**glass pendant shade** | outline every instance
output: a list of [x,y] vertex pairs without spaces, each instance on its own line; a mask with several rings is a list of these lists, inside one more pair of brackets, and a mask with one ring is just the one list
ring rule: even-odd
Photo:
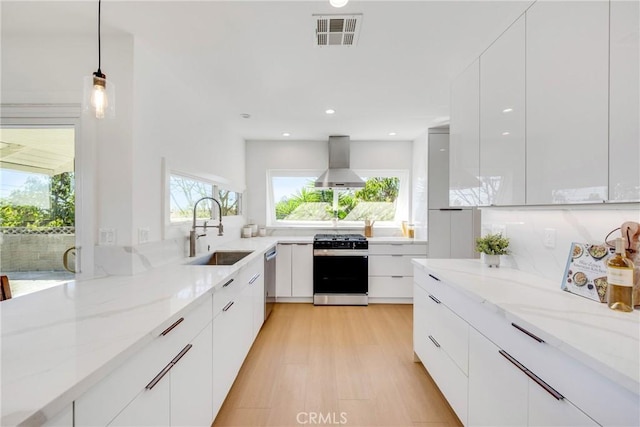
[[105,74],[97,72],[90,76],[84,77],[84,94],[83,98],[85,104],[84,109],[94,115],[98,119],[102,119],[106,117],[111,118],[115,116],[115,85],[111,82],[107,82]]
[[331,7],[332,6],[338,8],[340,8],[344,6],[348,3],[349,0],[330,0]]

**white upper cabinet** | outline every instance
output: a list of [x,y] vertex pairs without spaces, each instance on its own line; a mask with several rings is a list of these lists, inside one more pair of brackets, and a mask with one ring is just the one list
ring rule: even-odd
[[[601,1],[559,2],[542,1],[533,5],[526,13],[526,190],[527,204],[597,202],[607,200],[608,174],[608,107],[609,3]],[[634,168],[637,172],[637,156]]]
[[640,181],[639,162],[640,156],[639,107],[640,89],[639,85],[640,77],[639,57],[640,47],[639,39],[640,29],[640,4],[636,1],[612,1],[610,5],[610,104],[609,177],[609,199],[613,201],[640,201]]
[[480,191],[487,203],[493,205],[525,205],[525,19],[523,15],[480,56],[480,157],[479,161]]
[[486,204],[486,200],[481,200],[479,196],[479,96],[479,62],[477,58],[463,73],[454,80],[451,89],[450,153],[450,168],[449,172],[450,182],[450,206],[475,206],[479,204]]

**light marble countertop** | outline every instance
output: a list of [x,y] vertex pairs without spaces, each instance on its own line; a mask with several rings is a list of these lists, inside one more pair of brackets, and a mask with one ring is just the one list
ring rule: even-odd
[[622,313],[611,310],[606,305],[560,290],[560,281],[556,282],[532,274],[509,268],[489,268],[477,260],[427,259],[413,259],[414,265],[437,276],[443,282],[455,288],[489,309],[520,325],[560,350],[635,393],[640,395],[640,310],[630,313]]
[[275,244],[281,239],[266,237],[237,240],[214,249],[252,250],[256,251],[232,266],[207,266],[189,265],[195,258],[186,258],[177,263],[132,276],[113,276],[83,281],[74,281],[25,296],[5,301],[0,304],[1,334],[1,411],[0,426],[41,425],[85,392],[106,375],[146,345],[166,327],[171,319],[192,309],[191,304],[211,294],[231,275]]
[[[232,266],[206,266],[189,264],[204,254],[131,276],[113,276],[81,281],[71,281],[65,284],[2,302],[0,309],[1,330],[0,341],[1,362],[0,425],[40,425],[52,417],[151,341],[161,331],[167,327],[171,319],[192,309],[192,304],[213,293],[228,277],[278,243],[312,243],[313,236],[278,236],[240,239],[216,247],[211,250],[251,250],[255,252]],[[406,243],[419,242],[412,239],[392,237],[375,237],[370,239],[370,243],[401,242]]]

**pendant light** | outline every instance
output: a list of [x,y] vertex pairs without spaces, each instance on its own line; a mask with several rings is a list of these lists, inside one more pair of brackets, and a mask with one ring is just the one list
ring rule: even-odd
[[349,0],[330,0],[331,7],[332,6],[338,8],[340,8],[344,6],[348,3]]
[[115,87],[113,83],[106,80],[106,75],[102,73],[101,68],[101,0],[98,0],[98,70],[91,75],[84,78],[84,95],[85,109],[91,111],[97,119],[101,119],[105,117],[113,117],[115,114]]

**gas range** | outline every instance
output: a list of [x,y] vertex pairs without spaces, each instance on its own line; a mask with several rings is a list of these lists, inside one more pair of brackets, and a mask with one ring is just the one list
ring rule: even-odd
[[317,234],[314,236],[313,247],[315,249],[336,249],[340,250],[359,249],[368,249],[368,242],[365,236],[361,234]]
[[313,249],[314,305],[368,305],[368,242],[365,236],[358,234],[318,234],[314,236]]

